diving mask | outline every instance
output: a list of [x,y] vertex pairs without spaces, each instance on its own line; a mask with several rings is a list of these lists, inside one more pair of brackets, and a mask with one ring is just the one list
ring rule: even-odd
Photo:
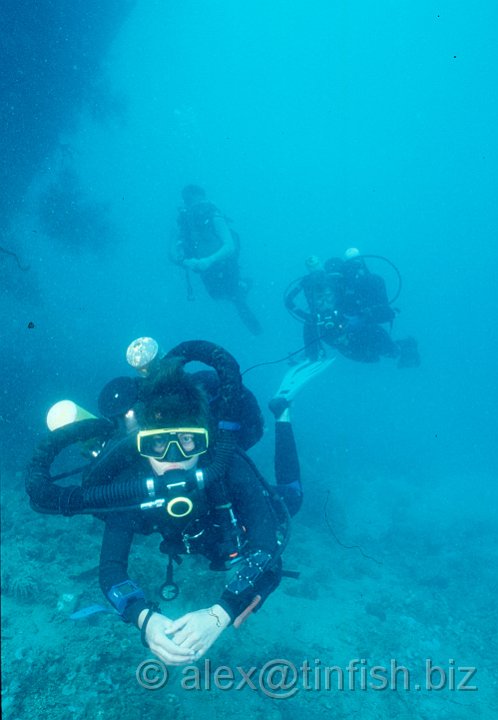
[[189,458],[207,452],[209,443],[208,430],[201,428],[179,427],[181,428],[165,428],[139,431],[137,435],[137,444],[138,452],[143,456],[158,460],[177,461],[177,451],[179,450],[183,458]]

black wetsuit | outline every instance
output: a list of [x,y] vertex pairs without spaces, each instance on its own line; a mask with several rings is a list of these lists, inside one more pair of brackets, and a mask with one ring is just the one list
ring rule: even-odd
[[[223,541],[216,523],[216,511],[208,489],[206,500],[207,504],[196,520],[187,523],[183,520],[169,518],[164,508],[159,509],[126,511],[107,514],[100,563],[100,585],[106,597],[112,587],[128,579],[127,569],[129,553],[135,534],[161,534],[164,543],[162,551],[172,555],[184,553],[203,554],[215,564],[220,560],[220,546]],[[244,556],[260,549],[274,556],[277,550],[277,517],[266,490],[260,481],[253,465],[241,452],[237,452],[225,483],[226,491],[240,525],[244,527]],[[250,591],[237,596],[225,590],[217,601],[227,612],[233,620],[250,604],[256,594],[260,595],[263,601],[279,584],[281,572],[279,560],[276,564],[264,572]],[[151,604],[145,600],[136,600],[127,605],[122,617],[129,622],[136,622],[141,611]],[[132,471],[152,475],[152,470],[147,460],[141,458]],[[181,533],[186,533],[189,539],[185,544]],[[197,539],[192,538],[202,531]]]
[[276,422],[275,427],[275,452],[274,461],[275,477],[277,485],[277,491],[284,501],[291,516],[295,515],[300,509],[303,499],[303,493],[301,481],[300,465],[292,426],[290,422]]

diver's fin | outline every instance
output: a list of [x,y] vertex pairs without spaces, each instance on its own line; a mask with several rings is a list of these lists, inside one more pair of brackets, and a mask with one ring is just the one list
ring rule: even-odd
[[306,360],[299,364],[290,368],[284,377],[274,399],[283,399],[289,402],[293,399],[305,384],[324,371],[337,359],[333,357],[328,359],[314,361]]
[[253,335],[258,336],[263,332],[260,324],[258,320],[242,298],[237,298],[234,303],[240,318],[244,324]]
[[117,614],[116,611],[108,607],[98,604],[93,604],[95,605],[88,606],[77,611],[72,613],[69,617],[72,619],[77,620],[102,612],[104,613]]

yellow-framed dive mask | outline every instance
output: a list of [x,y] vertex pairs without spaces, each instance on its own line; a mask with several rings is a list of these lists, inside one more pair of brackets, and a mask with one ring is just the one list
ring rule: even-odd
[[140,455],[150,458],[174,462],[192,457],[207,452],[209,444],[209,435],[206,428],[174,427],[139,431],[137,435],[137,448]]

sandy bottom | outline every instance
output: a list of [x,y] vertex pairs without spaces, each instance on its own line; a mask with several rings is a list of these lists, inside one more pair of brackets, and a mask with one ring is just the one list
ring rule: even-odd
[[[153,656],[141,645],[137,630],[104,612],[75,622],[68,617],[73,610],[103,601],[96,577],[103,523],[90,517],[64,518],[38,515],[29,508],[20,475],[3,478],[2,556],[2,709],[6,718],[134,720],[236,718],[260,718],[280,720],[325,718],[473,720],[498,718],[496,618],[498,537],[491,508],[483,501],[475,513],[464,498],[444,505],[448,485],[426,480],[424,501],[414,499],[410,478],[336,478],[332,491],[323,472],[295,522],[284,568],[301,573],[299,579],[286,578],[264,606],[239,629],[228,628],[206,657],[194,666],[170,670],[166,685],[148,690],[137,681],[137,666]],[[182,593],[173,603],[162,603],[164,613],[173,616],[212,604],[227,576],[210,572],[203,558],[187,557],[175,573]],[[165,576],[165,558],[158,553],[159,537],[137,538],[129,573],[153,595]],[[163,685],[163,668],[145,667],[148,685]],[[319,469],[309,465],[303,474],[314,477]]]

